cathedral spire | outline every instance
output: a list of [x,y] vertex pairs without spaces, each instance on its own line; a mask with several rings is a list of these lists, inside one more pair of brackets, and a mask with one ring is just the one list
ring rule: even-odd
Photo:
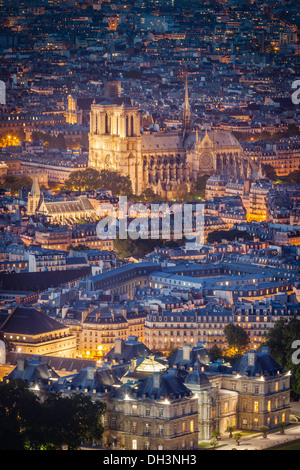
[[37,210],[39,207],[41,203],[43,197],[41,194],[37,176],[35,174],[34,177],[32,187],[30,192],[28,195],[28,200],[27,215],[35,215]]
[[183,108],[182,127],[183,139],[187,136],[191,129],[191,116],[189,103],[188,90],[188,85],[187,76],[186,74],[185,85],[185,98]]
[[35,174],[34,177],[33,182],[30,193],[31,196],[40,197],[40,189],[37,176]]

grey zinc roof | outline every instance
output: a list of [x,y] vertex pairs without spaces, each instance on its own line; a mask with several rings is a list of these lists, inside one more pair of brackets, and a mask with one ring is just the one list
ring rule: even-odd
[[168,362],[170,367],[176,366],[179,368],[184,367],[186,368],[193,367],[196,362],[207,365],[211,362],[211,357],[205,348],[201,347],[196,347],[191,349],[189,358],[184,360],[184,355],[183,348],[179,348],[169,359]]
[[[270,356],[268,352],[262,352],[250,351],[244,354],[232,367],[233,370],[241,374],[244,374],[252,377],[258,375],[262,375],[266,374],[271,375],[276,375],[278,371],[282,372],[283,368]],[[249,354],[255,354],[255,360],[253,365],[249,365]]]
[[122,382],[120,380],[126,371],[126,368],[101,369],[97,369],[93,367],[88,367],[83,369],[71,379],[66,380],[72,388],[95,390],[98,392],[104,392],[106,389],[115,385],[121,386]]
[[30,360],[20,359],[17,366],[8,376],[9,379],[21,379],[28,382],[39,382],[43,381],[47,382],[51,378],[58,378],[58,375],[46,362],[34,360]]
[[[153,374],[145,380],[138,386],[137,393],[139,395],[145,395],[150,398],[159,398],[163,397],[165,398],[173,396],[175,397],[182,396],[189,396],[191,393],[189,389],[185,386],[182,379],[173,374],[167,372],[165,373],[157,374]],[[158,387],[155,379],[156,376],[159,380],[158,381]]]
[[7,364],[15,365],[19,359],[25,358],[32,361],[33,355],[36,360],[45,361],[49,366],[55,370],[63,370],[71,372],[78,372],[84,368],[89,367],[96,367],[97,362],[96,360],[76,358],[69,358],[65,357],[53,356],[42,355],[37,357],[36,355],[20,353],[13,351],[8,351],[6,360]]
[[[28,307],[18,307],[13,313],[4,325],[3,330],[6,333],[18,334],[27,335],[35,335],[65,329],[66,327],[62,324],[33,308]],[[3,316],[2,320],[5,318]]]
[[122,352],[119,354],[115,353],[115,347],[111,349],[108,353],[104,358],[111,362],[114,358],[117,361],[123,360],[123,362],[128,362],[134,358],[144,358],[148,357],[151,352],[143,343],[133,340],[124,341],[122,345]]

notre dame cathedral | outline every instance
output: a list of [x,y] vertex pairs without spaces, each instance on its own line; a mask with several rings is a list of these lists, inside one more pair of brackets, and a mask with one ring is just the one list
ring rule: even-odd
[[140,194],[147,188],[151,188],[158,194],[171,197],[181,190],[190,192],[199,175],[227,174],[237,178],[249,178],[257,169],[257,164],[244,156],[241,146],[232,133],[221,131],[201,132],[197,129],[193,129],[188,95],[188,86],[186,79],[181,130],[177,131],[141,133],[141,115],[137,107],[132,105],[126,98],[120,105],[120,96],[117,102],[107,100],[99,103],[94,102],[91,106],[90,117],[89,150],[89,167],[99,170],[108,169],[118,171],[121,175],[130,177],[133,190],[136,194]]

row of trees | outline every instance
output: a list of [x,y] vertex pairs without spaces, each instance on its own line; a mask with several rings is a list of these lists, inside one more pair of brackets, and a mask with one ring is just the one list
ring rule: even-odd
[[67,147],[64,135],[60,132],[57,136],[46,133],[39,131],[33,131],[31,135],[31,140],[35,141],[42,140],[46,148],[48,147],[62,149],[60,150],[65,150]]
[[274,327],[269,330],[266,336],[266,340],[265,345],[269,347],[270,353],[276,362],[287,371],[291,371],[291,394],[293,399],[298,400],[300,397],[300,371],[299,367],[300,361],[300,320],[294,317],[291,319],[282,318],[275,323]]
[[92,444],[93,440],[100,441],[104,430],[102,422],[106,408],[105,404],[99,401],[93,402],[89,396],[82,393],[75,393],[68,397],[63,397],[59,393],[51,392],[45,401],[41,402],[34,392],[30,390],[24,381],[19,379],[0,384],[0,450],[59,450],[63,448],[70,450],[78,450],[83,442]]
[[263,168],[265,172],[267,178],[280,184],[289,185],[296,185],[300,184],[300,169],[296,170],[295,170],[287,175],[282,176],[278,176],[275,169],[272,165],[268,164],[263,164]]
[[17,193],[19,189],[24,188],[30,189],[32,186],[33,180],[30,176],[26,175],[17,176],[15,175],[6,175],[4,178],[3,183],[3,187],[8,188],[10,189],[13,194]]
[[208,232],[207,239],[207,243],[213,243],[217,242],[221,244],[222,240],[233,241],[237,239],[242,238],[245,240],[253,240],[253,236],[246,231],[242,231],[233,228],[229,230],[216,230],[209,233]]
[[71,172],[64,185],[64,189],[84,192],[85,191],[99,190],[101,189],[110,190],[114,196],[125,195],[129,196],[132,192],[132,188],[130,178],[122,176],[116,171],[106,170],[98,171],[92,168],[88,168],[82,171],[77,171]]
[[175,241],[171,241],[160,239],[143,239],[139,238],[135,240],[131,239],[132,238],[120,239],[118,236],[114,241],[114,250],[118,258],[121,259],[131,256],[143,257],[147,254],[153,251],[156,247],[165,248],[172,248],[182,246],[185,242],[184,238],[180,240]]
[[[129,176],[121,176],[118,171],[110,170],[103,170],[99,171],[92,168],[88,168],[82,171],[77,171],[71,172],[68,178],[65,182],[64,187],[65,190],[88,191],[102,189],[111,190],[114,196],[125,195],[137,202],[145,203],[152,202],[160,202],[164,200],[164,198],[154,193],[153,188],[147,188],[142,194],[138,195],[134,194]],[[179,196],[178,200],[191,200],[203,198],[205,197],[205,189],[207,180],[210,175],[205,175],[198,178],[191,193],[183,193]]]

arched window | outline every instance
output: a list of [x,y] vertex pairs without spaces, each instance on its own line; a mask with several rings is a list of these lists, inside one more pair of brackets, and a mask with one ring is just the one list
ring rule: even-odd
[[105,133],[108,134],[108,116],[106,113],[105,118]]
[[134,123],[133,116],[131,116],[131,136],[134,136]]

